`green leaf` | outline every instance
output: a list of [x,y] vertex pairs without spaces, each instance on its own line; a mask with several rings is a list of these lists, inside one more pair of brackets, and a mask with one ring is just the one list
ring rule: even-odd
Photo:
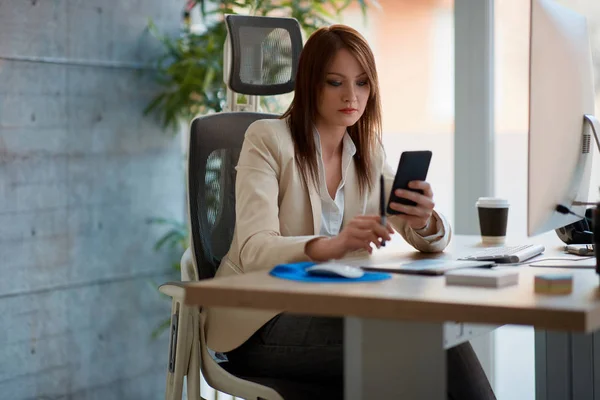
[[143,111],[143,115],[147,115],[152,111],[159,106],[159,105],[163,100],[165,96],[165,93],[161,93],[156,96],[153,99],[145,108]]
[[164,235],[156,242],[153,249],[157,251],[167,243],[171,241],[176,241],[180,239],[180,233],[174,230],[171,230]]
[[168,331],[170,327],[171,323],[171,319],[169,316],[169,318],[162,321],[151,333],[151,338],[153,339],[157,339],[164,331]]
[[313,4],[313,9],[320,13],[320,14],[333,19],[334,17],[334,15],[329,12],[320,4]]
[[202,85],[202,91],[204,92],[208,92],[211,85],[214,79],[215,75],[215,69],[211,67],[209,67],[206,72],[203,84]]
[[158,286],[155,281],[151,280],[147,280],[146,282],[149,286],[151,290],[155,291],[162,295],[162,293],[158,291]]
[[200,4],[200,12],[203,18],[204,21],[206,17],[206,13],[205,0],[200,0],[195,4]]
[[183,228],[185,228],[185,224],[177,220],[160,217],[150,217],[146,219],[146,223],[151,224],[166,224]]
[[266,2],[263,0],[257,0],[254,2],[253,9],[253,10],[255,13],[265,9],[266,8],[264,3]]

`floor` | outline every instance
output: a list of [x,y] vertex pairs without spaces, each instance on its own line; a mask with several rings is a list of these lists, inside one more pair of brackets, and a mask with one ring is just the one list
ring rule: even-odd
[[498,400],[530,400],[535,398],[535,379],[534,356],[534,331],[532,327],[512,326],[505,326],[496,330],[495,343],[495,358],[494,389]]

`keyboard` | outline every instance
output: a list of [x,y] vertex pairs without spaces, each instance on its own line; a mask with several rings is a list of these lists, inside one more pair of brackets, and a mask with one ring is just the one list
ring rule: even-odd
[[489,261],[493,261],[496,263],[519,263],[530,259],[544,252],[545,248],[543,245],[533,244],[529,244],[525,245],[497,247],[492,247],[477,251],[468,256],[460,258],[460,260]]

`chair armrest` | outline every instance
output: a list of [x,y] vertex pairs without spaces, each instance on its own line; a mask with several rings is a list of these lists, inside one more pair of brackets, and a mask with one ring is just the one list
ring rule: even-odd
[[194,261],[191,247],[188,247],[183,254],[180,262],[181,272],[181,282],[192,281],[199,281],[196,267]]
[[160,285],[158,289],[162,293],[179,301],[183,301],[185,293],[185,284],[180,282],[167,282],[167,283]]

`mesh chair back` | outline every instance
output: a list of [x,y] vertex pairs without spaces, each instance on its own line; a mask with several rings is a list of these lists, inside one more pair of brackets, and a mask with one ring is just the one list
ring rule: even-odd
[[233,112],[209,115],[197,118],[191,123],[188,165],[188,197],[192,246],[198,272],[199,279],[213,278],[222,258],[229,249],[232,240],[235,223],[235,187],[236,167],[243,142],[245,132],[249,125],[256,120],[278,118],[273,114],[242,112]]
[[[277,115],[251,112],[228,112],[197,118],[191,124],[188,164],[188,198],[192,247],[199,279],[206,279],[214,276],[222,258],[230,248],[235,224],[235,171],[246,130],[251,123],[259,119],[277,118]],[[253,96],[277,95],[293,91],[299,57],[302,47],[302,38],[298,22],[292,18],[283,18],[237,15],[227,15],[226,21],[230,46],[224,49],[232,56],[229,60],[225,57],[225,72],[228,76],[227,83],[230,90],[236,93]]]
[[294,88],[297,67],[302,45],[302,38],[299,24],[296,19],[239,15],[228,15],[225,20],[227,24],[231,46],[231,69],[229,73],[228,86],[235,92],[250,95],[276,95],[291,92]]

